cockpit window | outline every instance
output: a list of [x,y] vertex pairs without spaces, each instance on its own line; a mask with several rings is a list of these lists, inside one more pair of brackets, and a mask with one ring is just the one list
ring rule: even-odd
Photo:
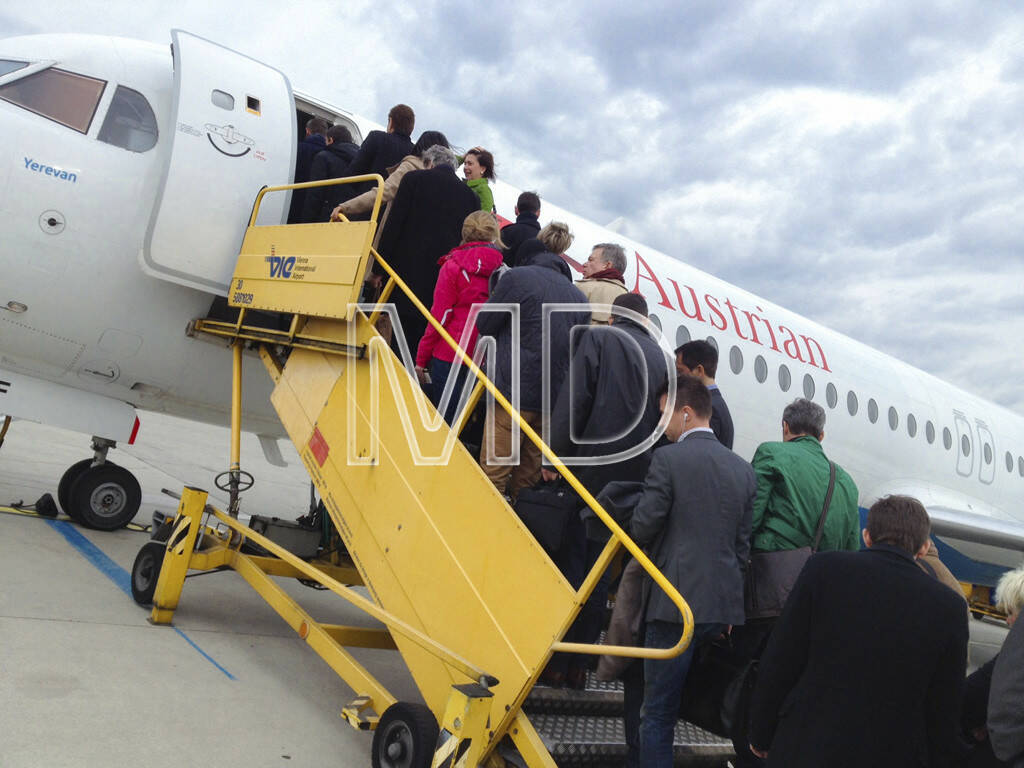
[[132,89],[118,85],[97,138],[101,141],[135,152],[145,152],[157,144],[158,132],[156,119],[151,106],[142,94]]
[[14,60],[0,59],[0,77],[4,76],[27,66],[27,62],[16,61]]
[[50,68],[24,77],[13,82],[0,86],[0,99],[17,105],[82,133],[87,133],[105,86],[104,81],[57,69]]

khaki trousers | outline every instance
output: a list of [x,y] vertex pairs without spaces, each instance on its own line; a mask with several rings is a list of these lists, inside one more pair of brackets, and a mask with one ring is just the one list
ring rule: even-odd
[[[540,481],[542,455],[539,448],[520,430],[519,434],[520,460],[518,465],[488,463],[488,444],[493,433],[495,453],[497,457],[510,457],[513,452],[513,420],[509,413],[499,406],[495,405],[492,419],[486,420],[484,428],[484,437],[480,461],[481,466],[487,476],[501,493],[506,493],[514,498],[520,490],[535,485]],[[539,434],[541,430],[541,413],[534,411],[520,411],[523,420]]]

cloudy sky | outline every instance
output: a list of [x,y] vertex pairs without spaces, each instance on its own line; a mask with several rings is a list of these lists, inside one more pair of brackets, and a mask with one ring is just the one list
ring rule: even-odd
[[415,106],[418,128],[439,128],[461,146],[483,145],[495,152],[501,177],[602,224],[623,216],[625,234],[1024,414],[1024,15],[1015,3],[974,0],[814,2],[700,0],[663,2],[376,2],[216,3],[208,0],[68,2],[7,0],[0,11],[0,36],[51,31],[95,32],[169,42],[169,28],[182,27],[285,70],[296,88],[378,121],[396,101]]

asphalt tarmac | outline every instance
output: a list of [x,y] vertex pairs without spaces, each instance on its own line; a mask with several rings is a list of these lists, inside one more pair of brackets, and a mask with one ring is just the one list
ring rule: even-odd
[[[106,533],[83,529],[61,516],[55,521],[6,511],[0,517],[0,764],[4,768],[93,768],[140,764],[149,768],[303,766],[327,764],[344,768],[369,765],[371,735],[353,730],[338,715],[354,694],[236,574],[228,571],[187,580],[173,627],[149,625],[148,612],[131,600],[128,581],[133,559],[149,535],[129,529]],[[173,513],[177,503],[160,491],[189,485],[212,489],[214,476],[227,467],[229,430],[153,414],[143,414],[138,443],[111,451],[110,458],[136,474],[144,492],[137,523],[146,525],[154,512]],[[0,453],[0,507],[33,503],[42,493],[54,493],[64,469],[90,454],[88,437],[26,422],[14,422]],[[291,444],[280,443],[287,468],[267,463],[254,435],[244,435],[242,466],[256,476],[255,487],[243,496],[243,512],[293,519],[306,512],[310,486]],[[373,621],[334,596],[284,579],[281,585],[320,621],[373,627]],[[354,653],[399,699],[418,700],[418,694],[400,658],[394,652],[365,650]],[[972,621],[971,664],[981,664],[997,650],[1007,630],[999,623]],[[223,509],[227,500],[215,490],[210,499]]]

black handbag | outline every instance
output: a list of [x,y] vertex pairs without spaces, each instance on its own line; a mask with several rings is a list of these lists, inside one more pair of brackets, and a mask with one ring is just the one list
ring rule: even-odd
[[772,552],[752,552],[746,570],[744,596],[746,619],[770,618],[779,616],[802,568],[811,555],[817,551],[822,536],[830,502],[833,494],[836,476],[836,465],[830,461],[830,478],[823,508],[816,530],[813,546]]
[[748,662],[739,656],[733,648],[730,637],[726,636],[706,643],[695,650],[681,695],[679,717],[703,729],[727,739],[731,734],[732,718],[726,721],[723,715],[727,715],[726,700],[737,677],[742,674]]
[[533,535],[549,555],[553,557],[560,549],[570,515],[578,514],[579,506],[579,498],[569,486],[560,480],[556,480],[521,490],[514,505],[514,510]]

